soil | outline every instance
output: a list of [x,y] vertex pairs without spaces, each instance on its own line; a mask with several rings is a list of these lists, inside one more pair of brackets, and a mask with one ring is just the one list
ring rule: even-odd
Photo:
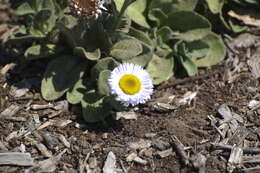
[[[241,116],[244,121],[244,126],[248,129],[249,135],[245,139],[255,147],[259,147],[259,133],[256,132],[260,125],[259,113],[250,111],[247,105],[251,99],[260,100],[260,94],[259,80],[253,77],[246,64],[246,49],[239,49],[240,53],[235,58],[227,57],[222,63],[207,69],[200,69],[198,76],[182,79],[177,79],[173,78],[166,82],[156,87],[150,103],[129,110],[134,112],[138,115],[137,119],[128,120],[124,119],[116,120],[111,116],[103,122],[92,124],[85,123],[78,112],[78,106],[69,105],[69,109],[62,112],[53,118],[48,118],[48,115],[57,111],[52,108],[47,108],[39,110],[34,110],[29,106],[35,104],[48,105],[48,102],[44,101],[40,95],[39,90],[39,84],[42,74],[39,65],[30,66],[20,73],[18,63],[17,67],[11,70],[7,74],[0,76],[0,113],[11,105],[19,105],[19,110],[13,117],[24,117],[26,120],[8,119],[1,117],[0,126],[0,141],[8,151],[21,151],[21,145],[25,147],[25,151],[31,154],[35,161],[40,161],[49,158],[41,152],[35,146],[34,140],[45,145],[48,151],[55,155],[66,149],[66,151],[58,162],[54,172],[79,172],[81,165],[88,165],[97,172],[101,170],[108,154],[111,151],[115,154],[117,162],[117,167],[123,170],[123,166],[130,173],[148,173],[152,172],[159,173],[186,173],[198,172],[198,170],[190,166],[185,165],[181,157],[173,146],[171,138],[174,134],[186,148],[185,152],[189,155],[196,153],[202,153],[207,159],[205,168],[205,172],[210,173],[221,173],[227,171],[227,162],[229,158],[230,152],[221,150],[217,150],[210,144],[219,138],[219,134],[210,121],[209,116],[213,116],[221,120],[221,116],[217,113],[219,108],[222,104],[227,104],[232,111]],[[181,96],[188,91],[197,92],[196,98],[192,100],[190,104],[182,105],[173,110],[159,111],[153,108],[150,104],[164,96],[165,94]],[[71,120],[71,122],[63,127],[52,125],[46,127],[39,130],[34,130],[31,134],[18,136],[8,140],[6,139],[12,132],[21,130],[23,128],[28,129],[34,121],[35,113],[39,116],[40,124],[52,120],[59,122],[63,120]],[[11,96],[10,91],[13,84],[25,79],[31,79],[35,79],[34,85],[24,96],[17,98]],[[26,167],[6,165],[7,166],[0,166],[0,172],[7,173],[19,173],[31,167]],[[144,149],[140,148],[134,150],[129,147],[130,142],[139,142],[141,139],[152,141],[152,145]],[[141,158],[147,161],[146,165],[134,162],[129,162],[125,159],[132,153],[136,153]],[[232,74],[235,78],[230,81],[226,74],[234,69],[234,65],[231,63],[237,60],[244,65],[237,71]],[[171,148],[173,152],[169,156],[161,158],[157,152]],[[57,139],[62,134],[69,142],[70,146],[67,147]],[[14,60],[3,60],[4,55],[1,55],[1,59],[0,69]],[[51,135],[51,142],[45,139],[46,134]],[[162,146],[154,144],[158,140]],[[240,172],[240,169],[236,169],[235,172]],[[51,103],[55,105],[58,101]],[[1,145],[0,150],[4,151]]]
[[[1,104],[0,113],[10,105],[14,104],[19,105],[21,109],[15,116],[20,117],[26,117],[26,121],[22,122],[3,120],[0,121],[1,140],[4,141],[9,151],[17,151],[20,145],[24,144],[27,152],[31,153],[33,158],[40,160],[45,159],[42,155],[27,138],[33,138],[40,142],[44,142],[40,137],[47,133],[57,137],[60,134],[64,135],[70,142],[70,147],[62,157],[55,172],[73,170],[77,170],[80,162],[90,153],[91,157],[95,158],[97,162],[97,167],[102,168],[103,165],[109,151],[113,151],[118,159],[122,160],[124,167],[130,172],[142,173],[145,172],[173,173],[184,172],[197,172],[196,170],[186,167],[182,162],[179,156],[175,154],[161,159],[156,153],[159,149],[152,147],[151,154],[141,154],[142,158],[148,161],[147,165],[126,162],[126,157],[133,152],[128,146],[129,143],[145,139],[155,140],[158,139],[170,144],[170,135],[175,135],[186,147],[190,147],[189,153],[196,152],[201,152],[207,157],[206,168],[206,172],[211,173],[222,172],[226,172],[226,159],[230,156],[225,153],[220,153],[213,149],[210,143],[214,141],[218,134],[211,124],[208,118],[209,115],[218,116],[217,111],[221,104],[227,104],[248,123],[252,125],[247,129],[254,129],[260,125],[259,115],[253,114],[247,114],[247,103],[257,95],[259,100],[259,86],[257,81],[248,72],[241,75],[234,82],[230,84],[223,80],[223,75],[226,69],[224,64],[215,66],[211,69],[202,69],[199,74],[209,73],[213,75],[194,81],[190,77],[190,81],[171,87],[164,89],[156,89],[151,102],[162,96],[166,93],[173,95],[180,95],[188,91],[195,91],[198,93],[195,100],[189,105],[184,105],[172,111],[160,112],[152,109],[148,106],[139,107],[139,109],[135,112],[139,115],[137,120],[115,120],[110,117],[106,121],[96,124],[85,124],[80,117],[76,115],[71,111],[64,112],[52,119],[57,120],[73,120],[70,124],[63,128],[59,127],[49,126],[41,130],[34,131],[33,133],[25,137],[23,136],[6,141],[6,138],[11,132],[19,130],[23,127],[28,127],[31,123],[32,119],[31,114],[36,113],[40,115],[40,120],[44,122],[48,120],[43,110],[37,111],[25,110],[24,108],[29,100],[25,99],[16,100],[10,96],[9,92],[10,88],[5,86],[6,81],[1,83],[0,88]],[[34,99],[31,104],[49,104],[40,97],[38,92],[30,92],[26,95]],[[55,147],[47,147],[54,155],[60,153],[65,147],[62,143],[54,143]],[[6,166],[8,167],[0,167],[0,172],[20,172],[26,168]],[[258,89],[250,93],[246,90],[251,87]],[[154,134],[153,138],[145,137],[150,133]],[[171,148],[171,145],[166,145],[166,149]],[[84,127],[78,128],[77,123]],[[11,76],[7,81],[13,80]],[[201,143],[204,139],[208,142]],[[260,138],[254,138],[255,142]]]

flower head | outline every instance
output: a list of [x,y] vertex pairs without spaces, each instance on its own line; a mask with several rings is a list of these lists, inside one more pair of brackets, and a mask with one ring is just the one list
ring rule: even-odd
[[73,14],[77,16],[82,17],[90,18],[92,17],[97,18],[102,12],[102,10],[108,10],[103,6],[104,4],[104,0],[70,0],[70,8]]
[[136,105],[140,103],[145,103],[150,97],[153,91],[153,86],[152,81],[148,73],[141,66],[134,64],[127,63],[123,63],[117,67],[112,71],[110,76],[108,80],[108,83],[110,87],[110,93],[117,96],[117,100],[128,106],[128,105],[132,105],[132,106]]

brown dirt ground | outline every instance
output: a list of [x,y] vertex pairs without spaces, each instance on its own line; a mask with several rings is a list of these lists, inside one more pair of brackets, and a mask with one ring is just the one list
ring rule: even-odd
[[[165,93],[176,94],[181,94],[187,91],[197,91],[198,95],[191,105],[182,106],[173,111],[163,113],[152,110],[146,106],[140,107],[137,112],[139,116],[137,120],[117,120],[108,119],[104,122],[96,124],[85,124],[85,127],[80,129],[75,127],[76,122],[82,123],[81,118],[70,111],[63,113],[53,119],[66,119],[74,121],[64,128],[49,126],[28,136],[40,141],[42,140],[36,137],[48,133],[55,135],[62,134],[68,139],[74,136],[77,140],[71,142],[71,146],[63,156],[56,171],[68,170],[68,166],[75,170],[79,165],[79,160],[83,160],[89,150],[93,150],[91,156],[96,158],[99,167],[101,167],[107,155],[108,151],[113,151],[118,159],[122,160],[124,165],[129,171],[138,173],[149,172],[168,173],[189,172],[196,171],[183,166],[177,154],[164,158],[160,158],[154,153],[151,157],[143,156],[148,162],[146,166],[126,162],[125,158],[131,152],[127,147],[127,143],[135,141],[144,138],[146,133],[156,133],[154,139],[159,138],[168,142],[171,135],[177,136],[184,145],[193,148],[188,152],[201,152],[207,157],[206,172],[210,173],[225,172],[226,168],[226,162],[221,159],[219,153],[212,149],[209,142],[200,145],[201,141],[207,139],[212,142],[215,138],[217,133],[212,127],[209,122],[208,115],[212,115],[217,116],[217,110],[221,104],[227,104],[238,114],[258,128],[260,124],[258,115],[250,115],[246,114],[246,109],[248,101],[254,97],[257,93],[249,93],[245,90],[250,86],[257,88],[258,82],[247,73],[240,75],[236,81],[230,84],[223,81],[224,65],[219,65],[209,69],[204,69],[200,71],[201,76],[205,73],[211,73],[212,75],[195,81],[191,80],[182,85],[178,85],[166,89],[156,90],[153,96],[153,100],[161,96]],[[7,120],[0,120],[0,138],[3,142],[7,136],[12,132],[21,128],[22,126],[27,127],[33,119],[30,116],[32,112],[27,112],[22,107],[16,116],[25,116],[28,121],[22,122],[18,122]],[[26,151],[30,152],[36,160],[42,160],[43,156],[37,151],[25,137],[11,139],[7,144],[9,151],[15,151],[23,143],[26,147]],[[8,105],[15,104],[23,106],[28,102],[22,100],[18,101],[12,99],[8,93],[8,88],[2,87],[5,82],[0,84],[0,94],[1,102],[0,112],[4,110]],[[0,167],[0,172],[19,172],[24,168],[10,167]],[[58,153],[65,148],[62,144],[58,143],[57,150],[51,150],[53,154]],[[33,101],[33,103],[48,104],[38,96],[38,101]],[[42,111],[34,112],[35,113],[39,113],[42,121],[46,120]],[[31,92],[28,94],[37,99],[38,93]],[[222,153],[221,156],[228,158],[228,155]],[[105,133],[108,137],[103,137]],[[255,92],[259,92],[259,88]]]
[[[156,88],[151,102],[161,97],[166,93],[173,95],[181,95],[188,91],[197,91],[198,94],[191,104],[178,107],[175,111],[159,112],[152,109],[148,105],[140,106],[137,112],[138,116],[138,120],[126,120],[122,119],[117,121],[110,117],[103,122],[95,124],[87,124],[83,122],[80,116],[77,112],[78,106],[70,106],[69,110],[52,119],[57,120],[72,120],[72,123],[63,128],[53,126],[49,126],[41,130],[37,130],[26,137],[23,136],[6,141],[6,137],[12,132],[21,129],[21,127],[29,127],[33,121],[32,114],[39,114],[41,123],[49,120],[46,116],[48,110],[26,110],[26,105],[30,101],[34,104],[49,104],[42,99],[39,93],[39,84],[42,74],[42,64],[38,62],[27,68],[17,68],[13,70],[5,76],[0,76],[0,113],[12,104],[19,105],[20,109],[14,117],[25,117],[26,121],[19,122],[11,120],[1,119],[0,124],[0,141],[4,143],[6,147],[9,151],[19,151],[20,144],[24,144],[27,152],[31,153],[32,157],[37,161],[46,159],[35,147],[30,140],[30,138],[34,139],[45,144],[42,136],[47,133],[51,134],[54,138],[60,134],[64,135],[66,139],[70,141],[70,147],[62,157],[57,166],[55,172],[59,173],[64,172],[69,173],[77,170],[80,164],[90,152],[90,158],[96,159],[97,163],[96,167],[102,168],[103,165],[109,151],[113,151],[117,158],[117,165],[120,169],[120,160],[129,173],[148,173],[152,172],[159,173],[188,173],[197,172],[197,170],[186,167],[182,162],[179,156],[174,149],[172,155],[161,159],[155,152],[160,151],[155,147],[150,147],[152,154],[143,154],[139,151],[137,151],[142,158],[148,161],[148,164],[144,165],[126,162],[126,157],[134,151],[129,149],[128,143],[142,139],[147,139],[146,134],[151,132],[156,135],[149,140],[159,139],[166,142],[166,149],[171,148],[171,135],[175,135],[183,143],[185,147],[190,147],[187,153],[200,152],[207,157],[206,168],[206,173],[219,173],[226,172],[227,160],[229,157],[229,153],[213,149],[210,143],[214,141],[218,133],[211,125],[208,116],[211,115],[218,117],[217,111],[220,105],[224,104],[228,104],[232,111],[240,115],[249,125],[248,130],[252,132],[247,138],[254,143],[259,143],[259,137],[254,133],[254,129],[259,128],[260,124],[259,115],[254,113],[248,113],[247,103],[252,99],[260,100],[260,96],[259,79],[257,80],[246,70],[237,73],[237,77],[233,82],[229,83],[225,80],[225,75],[228,70],[235,67],[227,65],[226,61],[209,69],[200,69],[198,76],[202,77],[196,80],[193,76],[185,81],[177,85],[170,83],[181,79],[170,79],[167,83],[168,88],[162,89],[165,83]],[[13,98],[9,93],[11,85],[26,78],[34,78],[38,81],[26,95],[26,96],[20,99]],[[0,166],[0,173],[19,173],[24,171],[27,167],[5,166]],[[48,149],[54,155],[59,154],[62,150],[66,148],[61,142],[54,141],[54,146],[49,146]],[[6,61],[2,58],[9,58],[0,54],[0,69],[11,60]],[[240,62],[246,61],[241,53]],[[83,125],[79,129],[76,124]],[[200,143],[204,140],[208,140],[206,143]],[[256,88],[256,90],[251,90],[248,88]]]

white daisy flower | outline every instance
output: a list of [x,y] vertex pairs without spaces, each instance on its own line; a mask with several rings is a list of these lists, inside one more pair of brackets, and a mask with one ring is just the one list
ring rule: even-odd
[[116,99],[121,102],[127,106],[130,105],[134,106],[140,103],[145,103],[150,97],[153,91],[153,86],[152,81],[147,71],[144,70],[141,66],[134,64],[127,63],[123,63],[117,67],[112,71],[110,76],[108,80],[108,83],[110,87],[110,90],[111,94],[115,95],[118,97]]

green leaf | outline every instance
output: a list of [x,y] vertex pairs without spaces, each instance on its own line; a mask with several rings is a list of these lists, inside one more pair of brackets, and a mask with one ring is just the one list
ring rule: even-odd
[[33,60],[43,58],[49,58],[49,57],[54,55],[62,51],[62,49],[61,47],[57,47],[57,45],[53,44],[44,44],[40,45],[35,45],[30,47],[26,50],[24,54],[26,59],[29,60]]
[[[200,46],[196,46],[196,43],[199,43],[199,41],[195,41],[191,43],[186,42],[182,41],[180,41],[176,43],[174,47],[175,53],[175,58],[178,60],[185,70],[188,76],[192,76],[196,74],[197,74],[198,70],[196,64],[192,61],[192,57],[188,57],[187,55],[191,55],[193,51],[192,49],[194,48],[196,52],[196,48],[200,48]],[[198,49],[197,51],[199,51]]]
[[206,0],[207,3],[211,12],[215,14],[220,13],[225,2],[225,0]]
[[31,14],[36,12],[29,4],[28,2],[25,2],[23,3],[17,8],[15,13],[18,15],[22,15]]
[[16,14],[19,15],[23,15],[30,14],[38,12],[42,9],[42,0],[25,0],[16,10]]
[[168,19],[167,15],[160,9],[158,8],[154,8],[156,9],[151,9],[148,15],[149,19],[153,21],[155,21],[157,26],[162,26],[166,24]]
[[211,30],[211,25],[209,21],[204,17],[195,12],[189,11],[180,11],[178,12],[174,12],[169,14],[168,19],[168,24],[174,32],[179,32],[179,34],[176,34],[176,38],[188,41],[198,40],[206,36]]
[[153,84],[157,85],[164,81],[168,80],[173,74],[173,69],[174,65],[173,60],[172,58],[163,58],[156,56],[158,55],[153,55],[153,56],[152,60],[148,63],[147,70],[148,72],[151,76],[153,81]]
[[33,26],[30,29],[30,33],[33,35],[43,35],[43,36],[49,33],[54,27],[56,23],[57,16],[53,15],[51,10],[49,9],[44,9],[39,12],[38,12],[34,18],[33,22]]
[[198,2],[198,0],[153,0],[150,5],[149,9],[153,9],[157,8],[160,9],[166,14],[170,13],[174,11],[193,11],[195,8]]
[[97,61],[101,56],[101,54],[100,49],[97,49],[93,51],[86,51],[85,48],[81,47],[75,47],[73,50],[74,54],[78,56],[80,56],[92,61]]
[[83,80],[81,79],[79,79],[71,89],[66,92],[66,99],[67,99],[69,103],[73,104],[77,104],[80,103],[83,98],[85,93],[86,93],[87,89],[85,85],[83,84]]
[[138,40],[134,39],[126,39],[118,42],[112,46],[110,53],[111,56],[116,58],[117,59],[122,60],[126,60],[126,59],[134,57],[138,55],[142,52],[142,46],[140,42]]
[[44,77],[41,84],[41,91],[42,95],[45,100],[54,100],[60,98],[68,89],[73,87],[76,82],[82,77],[86,68],[86,62],[83,60],[76,57],[66,56],[63,56],[56,58],[49,63],[45,72]]
[[137,56],[130,59],[128,59],[125,61],[123,62],[126,62],[141,65],[139,66],[145,67],[150,60],[151,60],[153,56],[153,52],[148,48],[145,48],[144,46],[144,52],[140,55]]
[[55,5],[53,0],[46,0],[42,1],[42,8],[45,8],[53,10],[55,9]]
[[145,33],[132,27],[131,27],[128,34],[133,37],[140,41],[144,44],[149,47],[151,47],[151,49],[153,49],[154,45],[153,41],[151,40],[147,33]]
[[99,74],[103,71],[106,70],[111,70],[111,71],[120,64],[117,61],[111,57],[105,57],[107,58],[100,59],[97,63],[91,70],[91,78],[95,80],[98,79]]
[[[126,14],[136,23],[146,28],[150,28],[149,24],[147,23],[146,19],[143,14],[144,11],[146,7],[147,1],[145,0],[136,0],[136,1],[129,6],[128,6],[126,10]],[[114,1],[118,10],[119,12],[124,2],[124,0],[116,0]]]
[[223,60],[226,54],[226,49],[222,39],[221,38],[221,37],[216,34],[212,32],[204,38],[201,40],[208,44],[209,48],[208,54],[203,58],[195,60],[195,64],[199,67],[208,67],[214,65],[218,63],[222,60]]
[[209,48],[208,44],[205,42],[201,40],[195,40],[197,41],[189,42],[186,43],[187,51],[185,54],[187,56],[194,59],[195,58],[200,58],[204,57],[208,54]]
[[38,12],[41,10],[42,10],[42,5],[43,1],[41,0],[29,0],[29,4],[31,4],[34,9]]
[[105,70],[101,72],[100,73],[98,79],[98,91],[100,95],[104,95],[109,96],[110,90],[109,86],[108,85],[108,80],[111,73],[111,71],[109,70]]
[[162,27],[156,31],[156,37],[161,39],[162,42],[166,42],[173,38],[173,35],[174,33],[171,28],[167,26],[164,26]]
[[188,75],[189,76],[193,76],[197,74],[198,73],[198,69],[195,63],[188,57],[184,55],[179,55],[177,59],[178,59],[186,71]]
[[64,25],[67,24],[67,20],[69,21],[70,18],[64,18],[67,19],[63,22],[65,23],[58,23],[57,26],[59,30],[60,30],[62,34],[65,38],[66,43],[73,49],[74,48],[78,45],[76,35],[75,37],[75,32],[73,35],[73,28],[76,24],[75,25],[76,21],[77,20],[72,20],[75,19],[76,18],[72,18],[71,22],[72,21],[73,21],[72,23],[68,24],[68,27]]
[[229,29],[233,30],[232,31],[237,33],[240,32],[244,31],[248,29],[248,26],[242,24],[236,20],[232,18],[228,18],[227,20],[229,27]]
[[106,104],[104,96],[100,96],[95,90],[90,90],[92,91],[89,91],[85,94],[83,99],[81,102],[82,107],[83,117],[86,122],[92,123],[104,120],[110,113],[111,107],[109,104]]
[[222,10],[219,15],[219,16],[221,20],[221,21],[227,29],[232,31],[236,33],[244,31],[249,28],[245,25],[243,25],[238,21],[229,16],[223,16]]

